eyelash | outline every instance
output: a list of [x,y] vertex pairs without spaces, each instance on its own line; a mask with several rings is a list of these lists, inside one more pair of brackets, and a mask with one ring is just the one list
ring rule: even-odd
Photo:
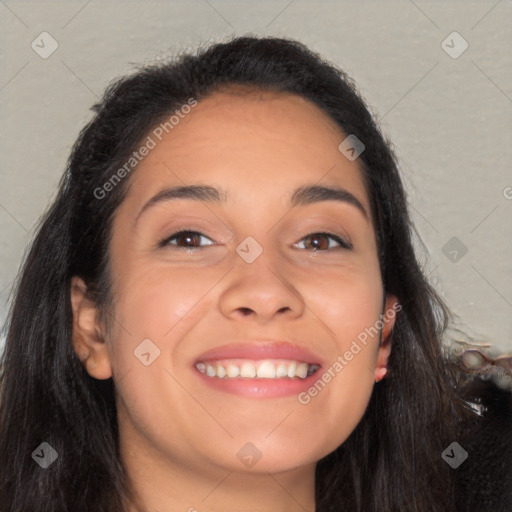
[[[158,247],[162,248],[172,246],[179,250],[185,250],[190,252],[193,250],[204,248],[205,247],[183,247],[169,242],[174,239],[180,236],[187,235],[187,234],[207,238],[210,240],[206,235],[193,229],[183,229],[162,240],[158,243]],[[320,250],[320,252],[322,252],[338,248],[341,249],[352,250],[352,246],[349,242],[335,234],[327,232],[312,232],[301,239],[299,243],[305,239],[314,235],[322,235],[332,239],[340,246],[332,248]],[[318,252],[319,250],[315,248],[313,248],[313,252]],[[207,245],[208,247],[216,244],[212,243]]]

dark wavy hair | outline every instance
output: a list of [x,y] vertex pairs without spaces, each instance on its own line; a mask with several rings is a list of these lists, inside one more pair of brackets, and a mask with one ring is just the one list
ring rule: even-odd
[[[357,158],[370,202],[377,240],[380,266],[385,291],[397,296],[402,306],[392,332],[392,347],[387,378],[375,385],[367,410],[355,430],[341,446],[318,462],[316,472],[316,511],[321,512],[348,510],[352,512],[440,512],[453,510],[453,471],[440,455],[453,440],[459,424],[470,415],[469,409],[458,393],[455,376],[446,359],[442,343],[452,314],[426,278],[413,248],[414,231],[393,148],[381,131],[352,80],[345,73],[298,42],[284,38],[239,37],[182,55],[173,61],[143,67],[111,84],[94,110],[94,116],[80,134],[72,150],[57,196],[43,218],[19,273],[6,327],[7,337],[0,370],[0,512],[121,512],[129,501],[130,489],[120,460],[114,379],[99,381],[89,376],[72,347],[72,314],[69,282],[74,274],[83,278],[107,323],[112,302],[109,250],[113,215],[125,196],[131,180],[126,178],[101,200],[94,194],[129,157],[151,130],[193,97],[198,101],[230,85],[246,86],[251,89],[296,94],[311,101],[335,121],[345,134],[353,134],[365,144],[365,151]],[[60,456],[46,471],[32,460],[32,452],[43,442],[49,443]]]

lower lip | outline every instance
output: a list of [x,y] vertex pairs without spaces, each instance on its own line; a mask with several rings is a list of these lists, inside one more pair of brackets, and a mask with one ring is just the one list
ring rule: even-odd
[[249,378],[224,378],[210,377],[193,368],[205,384],[215,389],[225,392],[242,396],[257,398],[271,398],[293,396],[305,391],[318,379],[319,370],[310,376],[304,379],[291,379],[287,378],[277,379]]

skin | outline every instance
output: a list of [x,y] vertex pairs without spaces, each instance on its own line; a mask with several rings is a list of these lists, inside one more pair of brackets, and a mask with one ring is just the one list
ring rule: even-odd
[[[114,281],[115,322],[109,332],[97,321],[99,311],[85,296],[86,284],[78,277],[73,277],[71,297],[74,314],[74,347],[90,375],[97,379],[115,378],[122,459],[143,510],[262,511],[315,510],[314,473],[316,462],[344,442],[360,420],[366,408],[376,379],[384,375],[391,347],[389,335],[395,319],[386,319],[381,346],[376,335],[308,405],[299,404],[297,396],[257,399],[221,392],[203,384],[192,365],[204,351],[234,341],[289,340],[318,354],[325,370],[347,351],[358,335],[380,318],[383,293],[374,228],[370,216],[370,207],[357,160],[349,161],[337,148],[345,136],[333,121],[312,103],[295,95],[230,90],[216,93],[202,101],[148,154],[130,178],[130,190],[114,217],[110,256]],[[224,188],[230,196],[225,204],[179,199],[155,204],[134,221],[144,204],[166,186],[205,184]],[[340,186],[352,193],[368,211],[368,219],[354,206],[344,202],[326,201],[290,208],[289,199],[294,189],[306,185]],[[207,236],[193,252],[173,245],[156,247],[160,240],[190,226]],[[160,349],[160,355],[149,367],[142,364],[132,353],[148,337]],[[253,263],[246,263],[234,249],[249,235],[264,249]],[[340,248],[333,239],[320,238],[322,249],[314,252],[309,233],[332,232],[354,244],[351,250]],[[236,454],[248,441],[254,444],[263,456],[251,469],[242,464]],[[385,310],[396,307],[398,299],[387,294]]]

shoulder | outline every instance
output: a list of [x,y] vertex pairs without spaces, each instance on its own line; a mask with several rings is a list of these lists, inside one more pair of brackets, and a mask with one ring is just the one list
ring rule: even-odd
[[512,386],[509,381],[483,380],[476,376],[463,390],[463,397],[480,410],[479,415],[474,422],[463,427],[459,444],[468,452],[468,458],[455,470],[455,491],[458,512],[512,512]]

